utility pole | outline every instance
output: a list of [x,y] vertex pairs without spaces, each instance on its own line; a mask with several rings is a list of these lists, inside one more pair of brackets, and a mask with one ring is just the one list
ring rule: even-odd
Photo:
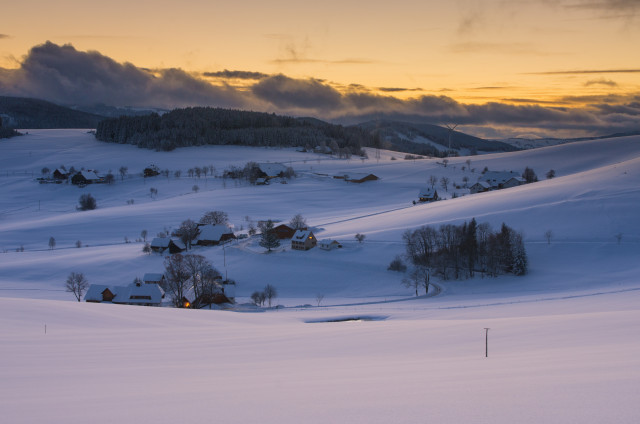
[[445,126],[447,127],[449,131],[448,136],[448,148],[447,157],[451,156],[450,155],[451,147],[451,137],[453,132],[458,125],[459,124],[455,124],[451,125],[447,124]]
[[485,341],[485,357],[488,357],[488,330],[491,328],[483,328],[486,330]]

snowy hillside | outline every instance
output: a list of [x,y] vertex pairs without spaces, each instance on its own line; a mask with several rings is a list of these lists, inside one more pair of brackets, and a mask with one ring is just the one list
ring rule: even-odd
[[[496,423],[635,422],[640,416],[633,390],[640,382],[640,345],[635,336],[640,328],[640,219],[640,136],[578,142],[532,150],[439,160],[403,160],[404,153],[369,151],[369,159],[342,159],[297,151],[229,146],[205,146],[158,152],[99,142],[84,130],[33,130],[28,135],[0,142],[0,333],[4,348],[0,388],[0,406],[9,422],[55,421],[62,416],[66,422],[168,422],[213,419],[220,422],[479,422]],[[293,251],[286,243],[268,255],[252,237],[221,246],[193,248],[238,282],[238,303],[248,302],[250,294],[270,283],[278,288],[280,309],[249,313],[78,303],[62,287],[69,272],[83,272],[91,283],[124,285],[148,272],[163,272],[163,256],[142,253],[141,230],[147,230],[150,238],[212,210],[226,211],[237,233],[246,233],[250,221],[269,219],[287,222],[297,213],[303,214],[318,239],[335,238],[345,246],[339,250]],[[420,226],[462,222],[473,218],[497,228],[504,222],[524,234],[530,269],[529,275],[437,282],[440,294],[417,298],[401,282],[403,274],[386,270],[391,259],[404,252],[402,233]],[[225,169],[250,162],[283,162],[298,174],[286,184],[253,185],[219,177]],[[534,169],[540,182],[486,193],[470,194],[468,187],[477,181],[485,167],[493,171]],[[38,184],[42,168],[53,170],[62,165],[115,173],[113,185]],[[413,204],[433,175],[442,202]],[[381,179],[356,185],[331,177],[347,173],[373,173]],[[85,212],[75,210],[81,193],[95,196],[99,208]],[[188,177],[188,168],[214,166],[217,177]],[[152,163],[170,175],[143,179],[139,173]],[[318,322],[342,318],[368,318],[357,322]],[[485,326],[489,329],[489,358],[485,358]],[[354,239],[356,232],[367,235],[362,244]],[[129,170],[122,179],[117,170],[123,166]],[[119,406],[103,413],[105,403]],[[440,183],[443,177],[450,179],[446,190]],[[49,237],[55,238],[55,249],[49,249]],[[552,168],[557,177],[544,179]],[[318,308],[317,294],[325,296]]]

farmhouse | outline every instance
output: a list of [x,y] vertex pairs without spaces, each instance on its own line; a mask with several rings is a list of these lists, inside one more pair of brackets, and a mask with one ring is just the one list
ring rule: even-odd
[[278,177],[284,177],[287,172],[287,167],[280,163],[259,163],[258,166],[259,170],[258,177],[263,178],[268,181],[270,179]]
[[519,173],[512,171],[486,171],[483,175],[479,180],[487,183],[493,189],[500,189],[505,188],[504,185],[506,182],[515,177],[520,177]]
[[437,201],[439,198],[436,190],[432,188],[424,188],[420,190],[419,195],[419,201],[422,202],[428,202]]
[[472,194],[484,192],[490,191],[491,187],[487,182],[483,181],[478,181],[470,187],[470,193]]
[[503,184],[503,188],[507,188],[514,187],[525,184],[526,180],[520,176],[516,176],[518,177],[513,177],[508,180]]
[[137,281],[127,286],[119,286],[91,285],[85,295],[85,301],[96,303],[108,302],[118,304],[150,306],[160,306],[164,297],[164,292],[160,286],[156,284],[146,284],[140,281]]
[[291,239],[294,235],[296,233],[296,229],[294,229],[285,224],[281,224],[273,228],[273,233],[275,233],[279,240],[280,239]]
[[151,242],[150,246],[152,251],[156,252],[161,253],[168,249],[171,254],[179,253],[187,249],[184,244],[181,240],[172,238],[164,237],[155,237]]
[[77,185],[84,185],[96,183],[104,182],[104,178],[98,176],[95,171],[88,170],[86,171],[81,171],[75,174],[71,179],[72,184]]
[[325,239],[320,241],[318,245],[320,249],[329,251],[338,248],[342,248],[342,246],[337,240],[329,239]]
[[358,183],[362,183],[366,181],[374,181],[380,178],[373,174],[359,173],[340,173],[333,176],[334,179],[342,179],[348,182]]
[[297,230],[291,240],[291,248],[295,250],[308,250],[316,246],[317,240],[311,230]]
[[205,246],[217,245],[231,239],[237,239],[230,228],[222,224],[207,224],[199,227],[200,232],[195,241],[195,244]]
[[160,174],[160,171],[158,167],[154,165],[149,165],[151,166],[146,167],[143,172],[143,176],[146,178],[147,177],[151,177],[156,176]]
[[67,179],[69,175],[70,174],[63,170],[62,170],[59,168],[57,168],[53,173],[53,177],[55,180],[59,180],[62,181],[67,180]]

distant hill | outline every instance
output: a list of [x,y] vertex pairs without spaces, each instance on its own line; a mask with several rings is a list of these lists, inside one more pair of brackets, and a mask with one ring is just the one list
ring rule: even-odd
[[5,126],[14,128],[33,129],[79,128],[94,128],[105,117],[89,113],[75,110],[42,100],[29,98],[12,97],[0,96],[0,115]]
[[591,137],[569,138],[560,139],[558,138],[510,138],[502,141],[506,143],[522,149],[532,149],[562,144],[582,141],[604,139],[640,135],[640,131],[631,131],[633,132],[617,133],[608,135]]
[[[386,120],[376,120],[354,125],[371,133],[378,133],[382,142],[382,146],[386,149],[433,156],[444,156],[449,148],[449,129],[440,126],[428,124],[418,124],[406,122]],[[505,142],[487,140],[456,131],[451,134],[451,150],[461,155],[466,155],[484,152],[504,152],[520,150],[516,147]]]

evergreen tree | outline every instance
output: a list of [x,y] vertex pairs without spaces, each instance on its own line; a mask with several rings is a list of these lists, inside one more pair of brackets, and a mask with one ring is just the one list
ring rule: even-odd
[[277,236],[273,230],[274,226],[272,220],[268,220],[267,222],[261,223],[259,227],[261,231],[261,239],[259,243],[261,247],[267,248],[269,252],[280,245],[280,241]]

